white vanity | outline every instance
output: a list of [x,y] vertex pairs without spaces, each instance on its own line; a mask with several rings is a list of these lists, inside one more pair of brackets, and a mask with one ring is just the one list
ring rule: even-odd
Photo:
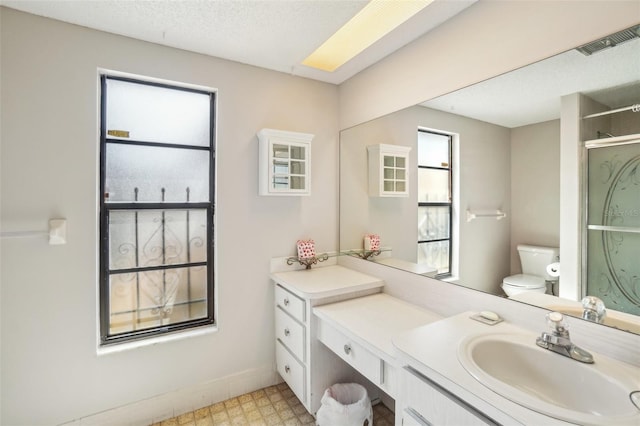
[[351,377],[351,369],[339,358],[322,346],[318,339],[318,320],[312,316],[312,307],[381,292],[384,282],[378,278],[335,265],[302,270],[272,273],[271,278],[275,283],[275,292],[276,364],[278,372],[310,413],[315,413],[320,405],[320,400],[325,389],[333,384]]
[[[536,334],[505,321],[492,325],[471,319],[477,312],[466,312],[446,318],[380,291],[385,283],[375,277],[339,266],[327,266],[308,270],[275,273],[271,275],[276,285],[276,362],[279,373],[310,412],[317,412],[324,389],[335,383],[355,380],[368,387],[373,400],[378,389],[395,401],[396,425],[586,424],[640,425],[640,369],[594,353],[595,364],[585,364],[536,346]],[[368,380],[354,376],[354,370]]]

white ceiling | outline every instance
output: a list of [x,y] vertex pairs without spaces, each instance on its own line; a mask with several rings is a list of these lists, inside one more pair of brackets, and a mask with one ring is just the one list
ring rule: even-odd
[[437,0],[415,16],[333,73],[313,69],[300,64],[304,59],[362,8],[368,2],[363,0],[109,0],[0,0],[1,5],[37,15],[150,42],[195,52],[335,84],[339,84],[439,25],[471,5],[478,0]]
[[[300,64],[304,59],[366,4],[364,0],[0,0],[1,5],[30,13],[112,33],[335,84],[339,84],[458,14],[478,0],[437,0],[407,22],[333,73],[316,70]],[[560,118],[560,96],[577,92],[587,93],[612,108],[640,102],[640,40],[636,40],[587,56],[571,51],[424,103],[427,106],[508,127],[515,127]],[[612,87],[623,87],[619,91],[603,90]]]
[[612,109],[640,103],[640,39],[637,38],[608,49],[586,56],[574,49],[547,59],[423,103],[424,106],[469,117],[510,128],[557,119],[560,117],[560,96],[581,92]]

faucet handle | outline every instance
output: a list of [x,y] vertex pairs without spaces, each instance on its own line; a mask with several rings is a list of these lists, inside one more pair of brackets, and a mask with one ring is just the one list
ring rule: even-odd
[[583,314],[583,318],[595,322],[602,323],[606,315],[606,309],[603,301],[595,296],[587,296],[582,299],[581,303],[584,309]]
[[564,336],[568,336],[568,326],[564,319],[564,315],[558,312],[549,312],[546,316],[547,323],[555,335]]

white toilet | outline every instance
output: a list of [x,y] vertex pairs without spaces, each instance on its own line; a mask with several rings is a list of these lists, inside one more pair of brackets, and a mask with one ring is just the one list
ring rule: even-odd
[[546,293],[546,280],[553,279],[546,272],[546,266],[559,260],[559,249],[555,248],[527,245],[518,245],[517,248],[519,254],[522,270],[522,274],[512,275],[503,279],[502,288],[508,297],[525,292],[529,292]]

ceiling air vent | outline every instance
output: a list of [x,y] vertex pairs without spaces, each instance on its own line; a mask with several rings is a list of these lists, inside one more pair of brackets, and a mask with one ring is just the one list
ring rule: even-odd
[[636,38],[640,38],[640,24],[635,26],[610,35],[603,38],[579,47],[575,49],[587,56],[604,49],[613,47],[617,45]]

